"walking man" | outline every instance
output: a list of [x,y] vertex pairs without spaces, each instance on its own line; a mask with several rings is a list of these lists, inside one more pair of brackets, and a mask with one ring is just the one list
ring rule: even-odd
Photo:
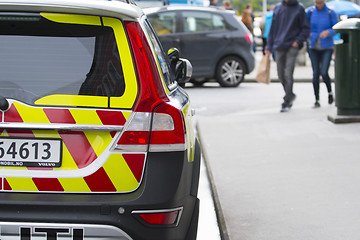
[[288,112],[297,96],[293,92],[293,74],[299,49],[303,48],[303,44],[307,39],[310,32],[310,26],[303,5],[296,0],[282,0],[282,2],[276,5],[274,12],[271,26],[267,41],[267,44],[265,53],[269,54],[273,51],[275,51],[278,75],[279,79],[283,86],[285,92],[284,101],[281,108],[281,112]]

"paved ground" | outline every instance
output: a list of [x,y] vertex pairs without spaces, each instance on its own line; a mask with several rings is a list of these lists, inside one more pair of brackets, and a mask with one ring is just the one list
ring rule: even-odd
[[[321,101],[322,107],[318,109],[311,109],[314,99],[311,81],[312,73],[309,59],[305,57],[306,65],[297,65],[294,75],[296,83],[294,88],[298,97],[291,111],[287,113],[279,113],[282,93],[281,84],[277,82],[276,63],[271,62],[271,73],[272,83],[268,85],[254,83],[257,67],[251,74],[246,76],[246,81],[240,85],[241,94],[232,94],[230,90],[227,97],[240,102],[245,101],[249,104],[240,110],[226,113],[222,112],[217,116],[207,114],[205,110],[213,107],[200,99],[192,98],[193,105],[199,114],[196,115],[197,126],[205,153],[206,161],[216,196],[215,200],[219,210],[222,239],[241,240],[299,240],[360,239],[360,189],[357,185],[360,180],[360,127],[360,123],[342,124],[334,124],[326,119],[329,115],[336,116],[336,106],[328,106],[324,84],[322,83]],[[334,63],[330,67],[330,76],[334,80]],[[261,59],[261,52],[256,54],[257,63]]]
[[[359,153],[360,137],[360,123],[338,125],[327,121],[327,115],[336,113],[336,108],[326,103],[326,91],[321,92],[322,108],[312,110],[313,96],[311,83],[295,83],[295,90],[298,96],[291,112],[281,114],[279,97],[284,94],[279,82],[268,85],[256,83],[241,83],[240,88],[243,94],[235,94],[230,98],[244,98],[243,101],[248,101],[248,106],[245,110],[215,116],[197,115],[197,124],[209,169],[210,169],[225,223],[224,233],[225,239],[238,240],[299,240],[360,239],[360,189],[357,185],[360,180],[360,157]],[[195,108],[207,103],[195,102]],[[257,98],[248,99],[256,94]]]
[[[298,63],[297,65],[294,72],[294,79],[297,81],[307,81],[305,82],[311,81],[312,77],[311,61],[310,60],[308,56],[308,54],[303,51],[298,55],[297,61]],[[257,51],[255,55],[256,59],[256,65],[254,70],[249,74],[245,76],[245,81],[254,81],[256,76],[257,70],[262,56],[262,52],[258,51]],[[270,73],[270,77],[272,81],[278,81],[277,74],[276,66],[276,62],[272,61],[270,66],[271,68]],[[332,61],[332,62],[329,69],[329,74],[332,80],[333,78],[334,80],[334,61]]]

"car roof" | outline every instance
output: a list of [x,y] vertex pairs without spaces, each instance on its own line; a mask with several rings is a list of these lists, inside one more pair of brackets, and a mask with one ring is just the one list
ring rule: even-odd
[[184,5],[174,5],[176,4],[172,5],[164,6],[160,7],[144,8],[143,10],[145,14],[149,14],[162,11],[177,10],[194,10],[198,11],[215,12],[230,13],[234,13],[233,11],[225,10],[221,8],[215,7],[198,6]]
[[83,14],[96,15],[114,17],[126,16],[132,18],[139,18],[143,13],[141,9],[134,4],[132,0],[126,0],[129,2],[122,1],[100,0],[0,0],[0,7],[1,11],[25,11],[58,12],[64,13]]

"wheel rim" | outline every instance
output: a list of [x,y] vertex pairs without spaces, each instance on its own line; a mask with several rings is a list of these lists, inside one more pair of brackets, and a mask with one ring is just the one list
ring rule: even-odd
[[243,76],[243,70],[239,62],[235,60],[231,60],[224,63],[221,69],[221,76],[224,81],[230,84],[236,84],[242,80]]

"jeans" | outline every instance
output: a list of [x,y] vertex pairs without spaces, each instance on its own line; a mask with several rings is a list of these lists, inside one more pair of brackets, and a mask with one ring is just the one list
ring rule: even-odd
[[314,91],[315,96],[316,100],[319,100],[319,78],[321,74],[321,76],[323,80],[326,85],[328,93],[332,92],[331,87],[331,80],[329,76],[328,71],[333,51],[332,49],[321,50],[313,49],[310,48],[308,51],[312,66],[313,72],[313,79],[312,79]]
[[299,48],[295,47],[292,47],[286,50],[276,50],[276,57],[277,69],[278,77],[280,81],[283,86],[285,92],[284,101],[288,103],[292,102],[294,100],[295,96],[293,92],[293,81],[294,83],[293,74],[294,70],[296,61],[296,58],[299,51]]

